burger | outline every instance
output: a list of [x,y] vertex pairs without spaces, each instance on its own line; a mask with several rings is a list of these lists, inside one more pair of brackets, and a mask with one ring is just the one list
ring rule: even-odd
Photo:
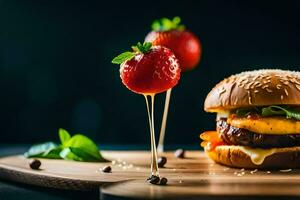
[[200,137],[203,141],[201,144],[209,158],[220,164],[238,168],[258,169],[275,168],[287,169],[292,168],[300,168],[300,72],[280,70],[276,69],[248,71],[228,77],[216,85],[210,92],[205,99],[204,108],[206,112],[216,113],[216,131],[208,131],[201,134]]

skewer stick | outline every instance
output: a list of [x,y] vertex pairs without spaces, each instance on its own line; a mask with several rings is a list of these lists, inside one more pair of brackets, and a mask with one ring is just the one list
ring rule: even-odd
[[162,123],[161,127],[159,140],[157,149],[158,153],[160,153],[164,152],[164,142],[166,127],[168,113],[170,100],[171,96],[172,88],[168,89],[170,90],[167,90],[166,94],[164,110],[163,114]]

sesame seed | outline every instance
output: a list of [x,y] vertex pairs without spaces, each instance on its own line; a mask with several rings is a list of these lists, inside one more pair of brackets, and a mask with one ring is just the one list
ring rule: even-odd
[[254,86],[261,85],[261,83],[257,81],[254,83]]
[[283,85],[277,84],[276,87],[277,89],[281,89],[281,86]]
[[289,80],[291,83],[295,83],[295,79],[294,78]]
[[289,82],[287,81],[281,82],[285,85],[289,85]]
[[291,172],[293,170],[291,169],[283,169],[278,171],[282,172]]
[[269,86],[270,85],[266,85],[262,86],[262,89],[268,88]]
[[288,92],[287,89],[284,89],[286,96],[288,96]]
[[252,104],[252,101],[250,91],[247,91],[248,94],[248,98],[249,104]]
[[295,85],[295,86],[300,92],[300,85]]
[[270,93],[274,92],[271,90],[272,89],[266,88],[266,91]]
[[223,87],[220,92],[219,95],[219,97],[224,93],[226,92],[226,89]]
[[258,93],[260,91],[258,90],[254,90],[254,93]]
[[283,100],[284,96],[282,94],[281,96],[281,100]]

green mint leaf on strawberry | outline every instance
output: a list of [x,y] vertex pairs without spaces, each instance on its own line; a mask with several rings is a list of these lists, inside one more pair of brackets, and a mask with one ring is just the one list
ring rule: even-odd
[[138,53],[144,53],[142,54],[148,53],[152,46],[152,43],[150,42],[144,42],[143,44],[139,42],[136,45],[131,47],[133,51],[134,52],[126,52],[122,53],[114,58],[112,61],[113,64],[121,64],[126,61],[130,60]]
[[114,58],[112,61],[113,64],[121,64],[126,61],[129,60],[131,60],[135,55],[135,53],[133,52],[126,52],[122,53]]
[[179,30],[184,30],[185,28],[185,26],[181,24],[181,18],[177,16],[172,19],[172,20],[168,18],[163,18],[156,20],[152,23],[151,27],[153,31],[162,31]]

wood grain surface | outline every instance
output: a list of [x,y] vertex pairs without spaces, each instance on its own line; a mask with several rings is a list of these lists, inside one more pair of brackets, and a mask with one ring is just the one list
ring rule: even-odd
[[[108,196],[125,197],[145,199],[149,198],[158,199],[178,198],[178,199],[203,197],[222,196],[255,196],[259,197],[274,196],[300,196],[300,171],[291,169],[271,171],[263,171],[238,169],[230,168],[213,163],[211,160],[207,159],[203,152],[191,151],[187,152],[185,159],[174,158],[173,152],[163,153],[168,159],[166,166],[160,169],[161,175],[167,177],[169,181],[168,186],[162,186],[150,185],[145,181],[149,174],[150,153],[143,151],[104,151],[102,155],[113,161],[109,163],[87,163],[58,160],[41,159],[42,165],[40,170],[31,170],[28,164],[29,160],[20,155],[0,158],[0,178],[30,184],[63,189],[82,190],[98,190],[100,185],[103,199]],[[112,173],[102,173],[101,168],[107,165],[112,166]]]

